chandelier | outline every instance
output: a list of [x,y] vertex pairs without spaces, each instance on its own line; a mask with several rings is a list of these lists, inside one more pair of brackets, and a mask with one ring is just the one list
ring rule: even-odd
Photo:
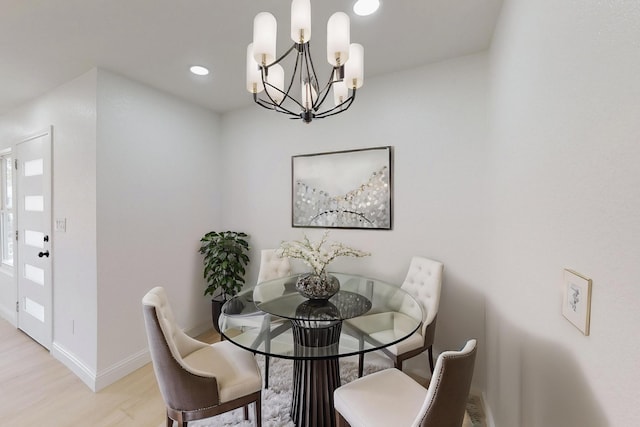
[[[329,19],[327,25],[327,59],[332,68],[326,84],[320,86],[310,52],[311,20],[310,0],[293,0],[291,6],[291,38],[294,43],[282,56],[276,57],[277,20],[271,13],[261,12],[254,18],[253,41],[247,48],[246,88],[253,96],[254,101],[264,108],[289,115],[291,119],[300,119],[306,123],[338,114],[347,110],[355,99],[356,92],[363,84],[363,60],[364,50],[362,45],[350,42],[350,21],[348,15],[342,12],[336,12]],[[291,54],[296,55],[290,79],[285,87],[285,71],[280,63]],[[333,105],[327,107],[323,106],[331,90],[333,94]]]

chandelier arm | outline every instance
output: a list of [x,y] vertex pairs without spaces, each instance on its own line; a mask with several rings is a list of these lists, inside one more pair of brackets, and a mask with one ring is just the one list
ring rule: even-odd
[[[316,115],[315,118],[324,118],[332,116],[347,111],[354,101],[356,93],[356,89],[353,89],[353,92],[351,96],[340,104],[328,110],[323,112]],[[340,108],[345,105],[346,103],[346,108]],[[338,111],[334,111],[339,108],[341,109]]]
[[[261,77],[263,85],[265,88],[265,93],[269,99],[269,102],[262,100],[267,105],[272,105],[274,111],[280,112],[292,115],[297,116],[297,114],[293,112],[282,106],[286,98],[293,99],[291,100],[295,101],[289,94],[290,87],[286,93],[281,90],[267,81],[265,79],[265,73],[268,67],[261,67]],[[284,95],[283,100],[279,103],[274,100],[267,89],[267,85],[268,86],[279,92]]]
[[[291,115],[298,119],[298,114],[292,112],[278,104],[277,103],[264,100],[264,99],[257,97],[257,94],[254,93],[254,102],[264,108],[285,114]],[[271,101],[273,100],[269,97]]]
[[[310,110],[317,111],[322,103],[323,102],[317,103],[323,93],[319,91],[319,86],[317,76],[311,55],[310,48],[310,44],[306,43],[303,50],[304,54],[304,66],[308,80],[309,84],[316,90],[316,98],[312,103]],[[302,108],[305,110],[307,108]]]
[[279,63],[280,62],[286,57],[290,54],[293,49],[296,48],[296,43],[294,43],[288,50],[273,62],[267,65],[262,66],[262,67],[266,67],[267,69],[272,66]]
[[300,58],[299,55],[297,55],[290,81],[289,85],[287,89],[286,93],[284,93],[285,97],[289,99],[299,106],[301,108],[304,110],[304,108],[300,102],[299,102],[294,98],[289,95],[290,92],[294,82],[295,78],[298,73],[298,67]]
[[254,102],[263,108],[276,111],[276,105],[273,104],[258,97],[256,93],[253,94],[253,96]]
[[307,64],[307,73],[309,76],[309,67],[310,65],[312,76],[313,76],[313,80],[315,83],[316,88],[319,89],[318,85],[319,86],[315,69],[311,55],[310,48],[310,44],[306,42],[306,49],[305,49],[307,56],[306,54]]
[[265,92],[270,101],[274,111],[286,113],[295,116],[299,115],[282,106],[286,98],[290,100],[304,110],[304,108],[301,103],[291,96],[289,94],[296,76],[298,68],[299,56],[296,57],[294,68],[290,82],[286,92],[283,91],[269,83],[265,79],[265,71],[271,66],[279,62],[291,52],[296,47],[295,43],[286,53],[273,63],[268,66],[261,67],[261,76],[262,82],[265,87],[268,86],[279,92],[284,96],[282,100],[279,104],[273,99],[266,89]]
[[[318,101],[317,106],[314,106],[314,111],[317,111],[324,102],[330,91],[329,90],[332,86],[335,83],[339,81],[340,80],[333,80],[334,73],[335,71],[335,66],[332,71],[331,75],[327,83],[322,90],[322,91],[319,92],[318,97]],[[337,106],[344,104],[342,103]],[[334,109],[336,108],[329,110],[330,111]],[[323,114],[325,113],[321,113],[319,114]]]

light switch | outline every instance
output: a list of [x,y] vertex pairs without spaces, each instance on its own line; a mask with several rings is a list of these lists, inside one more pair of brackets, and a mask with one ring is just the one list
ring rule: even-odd
[[66,232],[66,218],[62,218],[60,219],[56,219],[55,222],[55,231],[62,232]]

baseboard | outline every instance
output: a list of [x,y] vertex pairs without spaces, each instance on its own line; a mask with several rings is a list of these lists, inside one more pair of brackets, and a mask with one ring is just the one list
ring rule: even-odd
[[95,372],[87,366],[72,353],[59,344],[55,343],[52,346],[51,354],[84,382],[92,391],[96,392],[110,385],[150,362],[150,357],[148,349],[144,349],[98,373]]
[[[94,383],[94,391],[99,391],[104,388],[123,378],[138,369],[151,362],[149,349],[146,346],[145,348],[120,361],[108,368],[99,372],[96,377]],[[206,322],[185,332],[190,336],[197,336],[212,329],[211,322]]]
[[146,348],[100,372],[98,374],[95,380],[95,386],[94,391],[99,391],[109,385],[110,385],[147,364],[151,361],[149,350]]
[[[57,343],[53,343],[51,353],[54,357],[62,363],[85,383],[92,391],[96,392],[110,385],[149,363],[151,360],[149,351],[146,347],[134,354],[97,373],[87,366],[71,352],[66,349]],[[193,336],[199,335],[211,329],[211,323],[205,323],[187,331],[188,335]]]
[[6,320],[15,327],[17,328],[17,316],[15,310],[15,306],[13,310],[8,309],[5,307],[0,306],[0,317],[1,317]]
[[68,351],[62,346],[54,342],[51,349],[52,356],[58,360],[70,370],[86,384],[92,391],[96,392],[96,373],[88,367],[72,353]]

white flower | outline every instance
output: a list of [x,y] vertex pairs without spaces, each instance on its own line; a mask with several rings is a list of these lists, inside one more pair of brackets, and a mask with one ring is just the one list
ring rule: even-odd
[[[303,241],[290,241],[282,242],[279,251],[280,256],[299,259],[312,268],[313,272],[318,275],[323,275],[329,263],[338,257],[343,256],[362,257],[371,255],[370,253],[351,248],[339,242],[326,242],[329,232],[327,229],[324,233],[320,241],[316,243],[312,242],[305,234]],[[328,243],[328,247],[324,246]]]

